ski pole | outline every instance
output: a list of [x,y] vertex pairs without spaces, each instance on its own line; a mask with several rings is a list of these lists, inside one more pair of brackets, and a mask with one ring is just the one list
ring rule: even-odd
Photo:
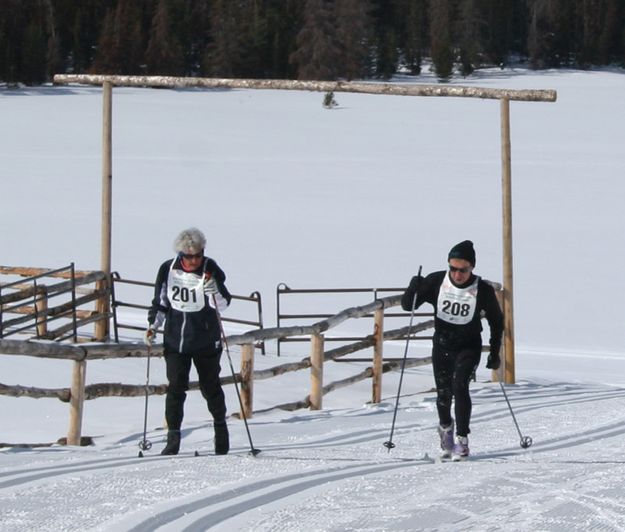
[[148,344],[147,349],[147,366],[146,373],[145,396],[144,418],[143,431],[143,439],[139,443],[139,457],[143,457],[143,451],[151,449],[152,445],[150,441],[146,439],[147,425],[148,403],[149,388],[150,370],[151,346],[152,345]]
[[517,421],[506,392],[502,382],[500,381],[499,383],[505,399],[507,403],[509,409],[515,425],[520,438],[520,446],[525,449],[530,447],[533,442],[532,438],[528,436],[523,436],[521,432]]
[[[397,413],[401,389],[405,367],[409,344],[416,303],[417,294],[416,290],[413,299],[405,347],[402,363],[398,388],[391,428],[389,439],[383,445],[388,448],[388,453],[395,445],[392,440],[393,436]],[[420,266],[418,272],[418,276],[421,276],[422,266]]]
[[241,416],[244,422],[245,427],[250,447],[250,453],[253,457],[257,455],[262,451],[254,447],[251,436],[247,420],[239,391],[237,380],[229,350],[229,348],[222,321],[215,296],[213,293],[212,297],[215,310],[220,328],[222,338],[229,363],[238,400],[240,407]]

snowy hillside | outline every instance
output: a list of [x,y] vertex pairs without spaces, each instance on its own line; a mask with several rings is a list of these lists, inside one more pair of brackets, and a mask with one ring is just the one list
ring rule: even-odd
[[[250,419],[251,436],[262,454],[252,458],[242,421],[229,419],[233,450],[227,457],[210,456],[212,429],[198,393],[187,400],[181,455],[172,459],[157,456],[163,444],[163,396],[149,399],[148,436],[154,445],[146,458],[136,458],[143,420],[143,399],[99,399],[86,403],[83,433],[95,439],[90,448],[6,448],[0,451],[0,530],[397,530],[625,530],[624,455],[625,358],[623,316],[616,303],[625,291],[625,280],[614,267],[621,264],[625,157],[621,138],[625,77],[622,72],[558,72],[492,71],[461,82],[485,87],[557,89],[557,103],[511,103],[517,385],[506,387],[522,432],[532,437],[535,445],[524,451],[501,391],[481,364],[474,386],[473,459],[452,465],[437,460],[436,416],[430,366],[407,370],[391,453],[383,445],[389,434],[399,375],[384,374],[383,404],[371,406],[369,381],[326,395],[322,412],[263,412]],[[233,293],[261,292],[266,305],[266,325],[273,326],[275,287],[282,281],[294,288],[406,285],[421,263],[425,273],[443,268],[450,246],[468,237],[476,243],[478,275],[501,282],[501,182],[499,106],[495,101],[337,94],[338,109],[322,109],[322,94],[267,91],[186,91],[114,89],[113,268],[127,277],[152,281],[159,264],[171,255],[172,240],[180,229],[194,224],[207,232],[209,253],[225,269]],[[21,90],[0,89],[1,220],[2,265],[60,267],[74,260],[78,269],[99,268],[101,90],[82,87],[47,87]],[[68,407],[59,401],[1,397],[0,442],[51,442],[67,433]],[[71,372],[70,363],[0,355],[0,383],[66,388]],[[302,372],[276,381],[258,381],[255,386],[255,407],[259,410],[306,396],[310,375]],[[90,362],[87,381],[144,383],[145,360]],[[302,358],[295,347],[278,358],[273,345],[255,361],[258,369]],[[356,372],[363,366],[348,362],[332,369],[331,381]],[[161,360],[153,363],[152,382],[166,381]],[[237,411],[233,388],[226,389],[229,412]],[[350,306],[329,298],[329,311]],[[411,346],[410,356],[428,353],[427,347]],[[394,356],[402,353],[403,342],[387,347]]]

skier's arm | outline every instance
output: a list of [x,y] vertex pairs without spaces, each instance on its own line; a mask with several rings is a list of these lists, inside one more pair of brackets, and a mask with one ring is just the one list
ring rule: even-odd
[[411,311],[415,295],[417,295],[414,308],[416,309],[426,302],[431,302],[431,296],[436,285],[441,283],[436,278],[436,273],[433,273],[424,278],[420,275],[414,276],[411,280],[409,285],[402,297],[401,302],[402,309],[406,311]]
[[502,336],[504,327],[504,318],[495,293],[494,289],[491,285],[485,284],[487,288],[484,295],[486,296],[484,303],[485,316],[489,325],[490,331],[490,352],[493,354],[498,355],[501,347]]
[[206,266],[209,278],[215,282],[216,290],[212,291],[210,297],[208,297],[209,305],[213,308],[217,305],[217,310],[220,312],[224,311],[229,305],[231,301],[231,295],[225,285],[226,276],[222,269],[218,266],[216,262],[211,259],[209,259]]
[[159,269],[155,283],[154,296],[150,307],[148,311],[148,322],[151,328],[157,329],[161,327],[165,319],[166,313],[169,307],[168,301],[166,295],[167,290],[166,277],[169,269],[166,262]]

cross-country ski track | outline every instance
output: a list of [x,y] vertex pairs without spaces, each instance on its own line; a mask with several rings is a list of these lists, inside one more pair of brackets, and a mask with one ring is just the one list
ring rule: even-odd
[[[625,413],[615,419],[614,412],[625,412],[625,388],[607,386],[566,384],[538,385],[523,383],[508,388],[508,394],[523,433],[531,435],[535,444],[529,449],[522,449],[507,406],[498,387],[488,383],[475,385],[472,454],[469,461],[456,464],[439,461],[432,409],[435,396],[431,392],[417,398],[402,398],[393,440],[397,447],[389,452],[382,444],[388,437],[393,405],[391,400],[379,406],[351,410],[296,413],[273,422],[260,417],[250,420],[250,428],[262,453],[256,457],[249,456],[241,428],[233,421],[234,447],[230,455],[221,458],[211,454],[211,439],[198,443],[199,457],[192,456],[194,449],[185,448],[177,458],[157,455],[164,437],[156,431],[148,436],[156,443],[143,459],[138,457],[139,432],[105,448],[69,449],[58,447],[22,452],[18,448],[1,454],[0,491],[3,530],[31,530],[108,529],[142,531],[155,530],[291,530],[294,522],[297,529],[315,530],[315,522],[333,515],[333,529],[384,529],[384,523],[413,519],[427,529],[442,526],[485,529],[490,521],[494,527],[503,517],[495,509],[504,498],[519,511],[511,521],[509,508],[502,512],[511,527],[531,525],[525,520],[548,516],[556,523],[575,512],[586,517],[578,523],[622,527],[625,502],[609,486],[614,469],[625,469],[622,450],[625,431]],[[385,500],[391,490],[397,503],[385,509],[374,503],[379,496]],[[453,485],[459,490],[441,498],[438,487]],[[25,499],[32,499],[32,507],[23,512]],[[601,482],[603,497],[592,495]],[[353,518],[353,506],[360,508],[357,523]],[[546,487],[552,483],[554,492],[545,498]],[[567,486],[559,485],[562,474],[567,476]],[[490,507],[485,517],[479,506]],[[524,515],[525,506],[535,508]],[[18,501],[20,510],[11,508]]]

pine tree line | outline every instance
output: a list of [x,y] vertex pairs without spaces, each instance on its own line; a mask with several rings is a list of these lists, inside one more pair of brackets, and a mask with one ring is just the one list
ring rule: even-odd
[[439,79],[446,80],[455,75],[466,75],[479,68],[524,60],[533,68],[625,65],[625,0],[80,0],[0,0],[0,82],[37,84],[51,80],[54,73],[82,73],[335,80],[339,79],[388,78],[400,71],[419,74],[425,58],[430,58]]

